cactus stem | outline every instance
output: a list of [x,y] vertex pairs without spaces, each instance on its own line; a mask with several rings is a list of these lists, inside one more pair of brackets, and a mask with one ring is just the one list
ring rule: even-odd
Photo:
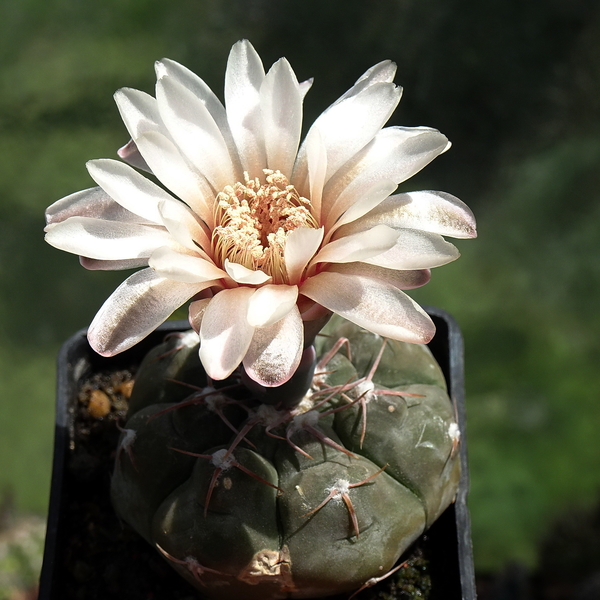
[[230,576],[230,575],[217,570],[206,567],[200,564],[197,560],[190,556],[187,557],[183,560],[175,558],[167,552],[156,542],[156,547],[162,555],[170,561],[187,567],[194,577],[201,585],[206,586],[201,577],[206,573],[210,573],[222,576]]
[[390,570],[385,574],[383,576],[370,578],[358,589],[350,596],[349,596],[348,600],[351,600],[362,591],[375,585],[393,574],[402,568],[407,566],[408,562],[409,561],[405,561]]

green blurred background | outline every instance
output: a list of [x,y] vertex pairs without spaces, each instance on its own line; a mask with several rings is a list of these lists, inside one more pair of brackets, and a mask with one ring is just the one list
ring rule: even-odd
[[540,543],[555,518],[565,511],[593,506],[600,494],[600,368],[599,315],[600,259],[600,4],[584,0],[258,0],[89,0],[0,0],[0,487],[6,504],[12,496],[18,513],[46,513],[52,453],[55,356],[62,341],[87,323],[125,274],[86,272],[74,257],[46,246],[42,234],[44,207],[63,196],[92,185],[83,163],[90,158],[112,157],[128,137],[111,97],[123,85],[154,93],[153,61],[167,55],[199,73],[222,96],[224,68],[230,46],[243,36],[251,40],[268,66],[284,54],[302,79],[316,77],[305,103],[305,122],[310,122],[372,64],[389,57],[398,64],[397,80],[405,94],[390,124],[436,126],[452,140],[453,148],[405,185],[404,189],[441,189],[461,197],[477,213],[480,239],[459,244],[463,258],[433,273],[432,283],[412,295],[419,301],[449,309],[460,323],[466,339],[468,438],[472,482],[470,499],[476,566],[481,573],[498,570],[512,560],[534,568]]

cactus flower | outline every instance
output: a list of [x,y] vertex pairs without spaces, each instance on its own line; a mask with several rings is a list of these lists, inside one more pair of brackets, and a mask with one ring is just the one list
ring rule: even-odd
[[[200,357],[208,375],[216,380],[227,378],[242,362],[248,375],[263,386],[278,386],[289,380],[298,366],[306,343],[304,323],[332,311],[368,330],[391,339],[425,344],[435,331],[427,314],[401,290],[421,286],[429,280],[429,269],[456,259],[459,251],[442,237],[468,238],[476,236],[473,214],[459,199],[442,192],[424,191],[392,195],[396,187],[450,147],[446,136],[428,127],[384,127],[399,101],[402,90],[393,83],[395,65],[387,60],[372,67],[315,121],[301,144],[302,101],[312,82],[299,82],[287,60],[282,58],[265,74],[261,59],[248,41],[239,41],[231,50],[225,76],[225,106],[200,78],[176,62],[166,59],[156,62],[156,97],[127,87],[116,92],[115,100],[132,140],[118,154],[125,162],[107,159],[88,161],[87,168],[97,186],[65,197],[47,208],[46,240],[54,247],[80,255],[83,266],[90,269],[124,269],[144,267],[127,278],[100,308],[87,333],[91,346],[106,357],[135,345],[190,299],[190,322],[200,337]],[[133,167],[150,172],[161,185],[147,178]]]

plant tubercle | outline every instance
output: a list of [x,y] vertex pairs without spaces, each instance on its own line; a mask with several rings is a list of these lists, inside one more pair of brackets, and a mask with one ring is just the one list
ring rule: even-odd
[[[391,569],[400,554],[452,500],[458,479],[458,431],[439,368],[424,346],[435,334],[431,318],[403,291],[427,284],[431,269],[458,258],[458,250],[443,237],[475,238],[475,219],[466,205],[448,193],[432,191],[394,193],[398,186],[451,146],[443,133],[427,127],[384,127],[399,102],[402,90],[393,83],[395,64],[386,60],[371,68],[315,121],[301,141],[302,102],[313,81],[299,82],[284,57],[266,71],[252,44],[244,40],[233,45],[226,68],[224,105],[199,76],[172,60],[158,60],[155,97],[131,88],[120,89],[114,97],[131,139],[118,153],[121,160],[90,160],[86,166],[97,186],[65,197],[47,208],[46,240],[54,247],[77,254],[86,269],[136,269],[101,306],[88,331],[90,345],[106,357],[131,348],[188,301],[191,332],[168,342],[140,368],[115,465],[112,494],[116,509],[176,570],[211,597],[277,598],[321,596],[365,587]],[[365,547],[381,546],[365,560]],[[332,557],[343,557],[343,574]],[[338,317],[323,330],[332,313]]]

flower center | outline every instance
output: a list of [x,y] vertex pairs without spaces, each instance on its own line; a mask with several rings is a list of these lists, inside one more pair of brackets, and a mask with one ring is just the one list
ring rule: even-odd
[[215,225],[212,235],[213,258],[222,266],[225,260],[240,264],[252,270],[260,270],[271,276],[274,283],[288,283],[284,257],[285,243],[291,231],[300,227],[318,228],[318,224],[310,211],[310,201],[300,196],[294,186],[290,184],[286,177],[278,171],[264,170],[266,183],[262,184],[259,178],[251,179],[244,173],[245,183],[238,182],[231,186],[227,186],[217,196],[215,206]]

